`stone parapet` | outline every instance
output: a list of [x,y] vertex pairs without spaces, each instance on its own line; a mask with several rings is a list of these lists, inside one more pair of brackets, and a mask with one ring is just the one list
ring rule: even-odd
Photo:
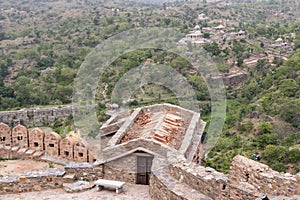
[[103,177],[103,167],[102,165],[96,166],[90,163],[84,163],[74,162],[70,162],[65,166],[65,170],[67,174],[74,174],[76,179],[81,180],[95,181],[96,180]]
[[209,200],[213,199],[206,195],[199,192],[192,188],[190,184],[187,184],[179,181],[172,176],[170,175],[167,162],[165,159],[160,158],[156,158],[153,162],[152,172],[150,180],[150,185],[149,190],[150,198],[154,200],[168,199],[183,200],[198,199]]
[[293,175],[286,173],[280,173],[273,170],[266,165],[263,164],[239,155],[233,159],[233,160],[229,177],[230,183],[248,183],[252,185],[256,188],[259,193],[263,193],[275,196],[283,195],[286,196],[296,195],[300,195],[300,178],[299,174]]
[[181,163],[172,163],[168,165],[169,169],[169,173],[175,178],[188,185],[197,191],[202,193],[210,197],[211,198],[215,199],[225,190],[227,185],[228,177],[222,173],[218,172],[215,170],[211,168],[206,168],[202,166],[193,164],[187,165],[189,164]]
[[74,178],[70,177],[64,177],[64,176],[66,172],[62,169],[50,168],[48,169],[42,169],[38,170],[26,171],[23,174],[19,175],[12,175],[4,176],[0,178],[0,194],[15,193],[35,191],[39,191],[41,190],[61,188],[63,185],[63,183],[70,183],[74,181]]

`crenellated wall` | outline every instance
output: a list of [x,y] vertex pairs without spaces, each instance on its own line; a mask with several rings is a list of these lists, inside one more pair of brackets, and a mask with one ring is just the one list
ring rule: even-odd
[[9,125],[0,122],[0,157],[9,158],[38,158],[45,153],[50,156],[59,158],[71,161],[84,162],[95,162],[95,160],[98,156],[98,152],[96,147],[90,147],[84,140],[80,139],[75,140],[74,138],[68,137],[62,139],[60,135],[54,132],[49,133],[45,134],[43,130],[39,128],[34,128],[29,131],[25,126],[19,125],[15,126],[11,131]]

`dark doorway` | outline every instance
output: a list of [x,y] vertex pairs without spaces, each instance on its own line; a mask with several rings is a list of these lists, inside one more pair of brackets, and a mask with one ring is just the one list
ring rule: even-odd
[[137,156],[136,159],[137,168],[136,184],[140,184],[149,185],[150,176],[151,172],[151,169],[153,157],[147,156]]
[[64,151],[64,155],[67,156],[69,156],[69,152],[68,151]]

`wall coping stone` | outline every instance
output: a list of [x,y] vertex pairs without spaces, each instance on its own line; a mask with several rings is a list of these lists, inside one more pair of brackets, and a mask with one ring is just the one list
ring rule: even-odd
[[65,175],[65,173],[66,173],[64,169],[52,168],[47,168],[45,169],[40,169],[28,170],[24,171],[24,173],[19,176],[21,176],[29,178],[44,177],[53,176],[57,177],[61,177]]
[[93,168],[94,165],[92,163],[84,162],[72,162],[68,163],[65,167],[65,169],[71,169],[86,168]]

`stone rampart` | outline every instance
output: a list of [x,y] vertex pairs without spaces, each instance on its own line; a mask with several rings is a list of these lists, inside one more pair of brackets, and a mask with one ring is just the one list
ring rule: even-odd
[[[2,122],[13,125],[14,126],[20,124],[22,124],[26,126],[37,126],[50,125],[54,123],[56,119],[60,119],[63,120],[67,119],[67,117],[73,113],[74,109],[76,110],[78,108],[71,106],[64,106],[66,107],[62,107],[40,108],[31,108],[12,111],[4,111],[0,112],[0,122]],[[91,109],[97,108],[97,105],[90,105]]]
[[232,163],[231,170],[229,176],[230,184],[241,183],[252,185],[259,193],[263,193],[275,196],[283,195],[286,196],[296,195],[300,195],[300,174],[293,175],[286,173],[280,173],[273,170],[266,165],[247,158],[242,156],[236,156]]

